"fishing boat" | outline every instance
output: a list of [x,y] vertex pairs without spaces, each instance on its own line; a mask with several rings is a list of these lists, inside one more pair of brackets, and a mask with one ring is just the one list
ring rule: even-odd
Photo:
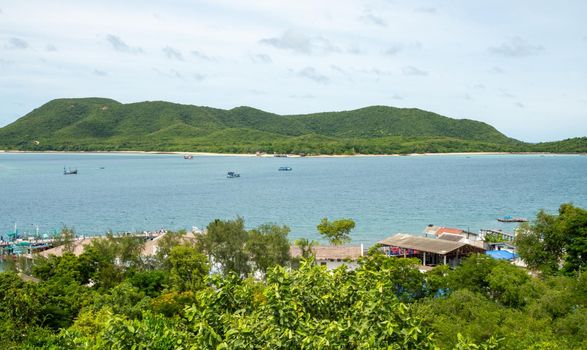
[[188,160],[193,159],[193,155],[184,155],[183,158]]
[[73,171],[71,168],[67,169],[64,167],[64,175],[74,175],[78,174],[78,170],[77,169],[73,169]]
[[281,166],[283,167],[279,167],[278,170],[279,171],[292,171],[292,168],[287,166]]
[[508,216],[510,215],[499,218],[497,218],[497,221],[502,222],[527,222],[528,220],[527,218]]
[[240,177],[240,174],[232,171],[228,172],[227,173],[227,178],[236,178]]

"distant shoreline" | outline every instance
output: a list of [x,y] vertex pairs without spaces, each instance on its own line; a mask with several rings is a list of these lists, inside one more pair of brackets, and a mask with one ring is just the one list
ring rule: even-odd
[[[383,157],[426,156],[464,156],[487,155],[587,155],[587,153],[573,153],[551,152],[444,152],[442,153],[420,153],[398,154],[352,154],[354,155],[339,154],[327,155],[329,154],[311,155],[304,156],[297,154],[285,154],[289,158],[340,158],[363,157]],[[265,154],[237,153],[192,152],[168,151],[32,151],[10,150],[0,150],[0,153],[19,154],[40,154],[44,153],[53,154],[151,154],[174,155],[211,156],[244,157],[275,158],[275,154]]]

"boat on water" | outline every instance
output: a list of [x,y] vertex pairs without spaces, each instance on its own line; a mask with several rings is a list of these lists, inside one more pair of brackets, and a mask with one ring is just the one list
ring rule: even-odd
[[227,173],[227,178],[236,178],[240,177],[240,174],[232,171],[228,172]]
[[500,217],[502,218],[497,218],[497,221],[502,222],[527,222],[528,220],[527,218],[517,217],[515,217],[507,215],[508,216]]
[[183,158],[185,159],[189,159],[187,160],[193,159],[193,155],[184,155]]
[[64,175],[74,175],[78,174],[78,170],[76,169],[70,169],[72,168],[66,169],[64,166]]
[[292,168],[287,166],[281,166],[283,167],[279,167],[278,170],[279,171],[292,171]]

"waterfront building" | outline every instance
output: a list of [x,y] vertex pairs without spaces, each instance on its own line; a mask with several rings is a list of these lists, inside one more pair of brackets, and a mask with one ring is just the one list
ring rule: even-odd
[[382,251],[389,256],[408,258],[418,258],[421,262],[423,266],[433,266],[443,264],[454,266],[458,265],[463,258],[472,254],[480,253],[484,253],[485,249],[482,245],[474,244],[466,238],[462,238],[457,241],[447,239],[431,238],[399,233],[395,235],[382,240],[378,242],[382,247]]
[[[364,249],[363,244],[356,246],[337,246],[323,245],[313,246],[311,250],[315,257],[316,263],[320,265],[325,266],[329,269],[334,269],[342,265],[346,265],[351,269],[358,267],[358,259],[364,255]],[[295,259],[301,257],[301,251],[299,247],[295,246],[290,246],[290,256]]]

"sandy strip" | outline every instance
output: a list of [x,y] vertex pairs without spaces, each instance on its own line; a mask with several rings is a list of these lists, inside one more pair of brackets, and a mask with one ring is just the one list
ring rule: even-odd
[[[157,154],[180,155],[207,156],[254,157],[260,157],[271,158],[276,157],[272,154],[268,154],[232,153],[193,152],[157,151],[32,151],[10,150],[0,150],[0,153],[35,153],[40,154],[44,153],[53,154],[139,154]],[[468,156],[491,155],[587,155],[587,153],[560,153],[538,152],[456,152],[452,153],[422,153],[400,154],[379,154],[329,155],[325,154],[321,155],[308,155],[303,157],[312,158],[339,158],[362,157],[388,157],[411,156]],[[303,156],[296,154],[287,154],[287,158],[298,158]]]

